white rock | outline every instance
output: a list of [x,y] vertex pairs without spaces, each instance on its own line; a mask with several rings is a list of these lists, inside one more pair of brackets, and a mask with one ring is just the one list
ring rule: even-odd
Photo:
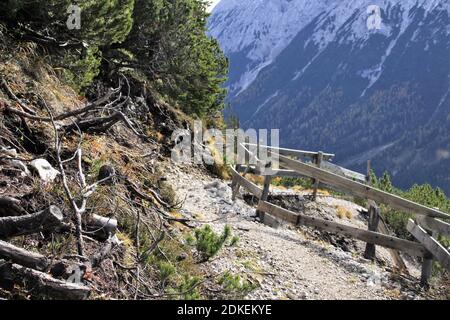
[[52,182],[60,173],[58,170],[54,169],[48,161],[44,159],[35,159],[37,160],[33,160],[30,164],[38,173],[41,179],[46,182]]

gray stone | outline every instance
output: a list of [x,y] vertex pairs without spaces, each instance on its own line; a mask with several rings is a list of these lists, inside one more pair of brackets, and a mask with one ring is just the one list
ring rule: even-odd
[[[104,164],[99,170],[97,181],[100,181],[106,179],[115,175],[116,173],[115,169],[112,165],[108,164]],[[104,182],[106,184],[113,184],[114,182],[112,178]]]
[[209,183],[204,186],[205,191],[206,190],[211,189],[215,189],[219,188],[220,184],[220,182],[218,181],[214,181],[211,183]]
[[44,159],[35,159],[30,163],[31,167],[37,171],[41,179],[46,182],[51,182],[55,180],[55,179],[60,173],[58,170],[54,169],[48,161]]

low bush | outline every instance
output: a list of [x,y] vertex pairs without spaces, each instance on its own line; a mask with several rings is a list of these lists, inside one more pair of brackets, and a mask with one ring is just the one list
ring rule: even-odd
[[313,188],[313,184],[312,179],[306,178],[282,177],[284,178],[273,179],[272,184],[276,186],[282,186],[287,188],[291,188],[296,186],[300,186],[304,188],[305,189],[309,189]]
[[258,287],[247,280],[243,279],[238,275],[233,275],[227,271],[223,276],[221,276],[218,282],[224,289],[225,291],[226,298],[233,299],[241,299],[245,297],[249,293]]
[[231,236],[231,230],[230,226],[226,225],[222,234],[218,234],[212,229],[210,225],[206,225],[202,228],[195,230],[195,242],[196,248],[202,259],[202,261],[207,261],[218,253],[225,243]]

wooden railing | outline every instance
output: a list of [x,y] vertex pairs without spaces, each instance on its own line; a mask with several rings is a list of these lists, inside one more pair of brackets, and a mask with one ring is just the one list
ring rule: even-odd
[[[300,157],[304,157],[315,158],[318,156],[319,152],[306,151],[302,150],[298,150],[283,148],[278,148],[270,146],[254,144],[250,143],[244,143],[245,146],[251,146],[260,148],[267,149],[270,151],[275,151],[275,152],[285,156],[291,156],[299,158]],[[335,154],[327,153],[323,153],[323,160],[330,160],[335,157]]]
[[[324,165],[324,159],[330,160],[334,155],[325,153],[261,146],[278,156],[280,165],[283,169],[266,168],[266,164],[261,161],[256,154],[250,152],[248,148],[242,145],[252,159],[258,160],[256,165],[241,165],[231,168],[233,179],[233,200],[239,191],[240,186],[259,199],[257,213],[263,223],[266,215],[294,224],[298,226],[302,225],[346,236],[363,241],[367,243],[364,256],[369,259],[375,258],[375,245],[383,246],[390,249],[395,263],[400,269],[406,266],[397,251],[404,251],[416,256],[423,258],[422,267],[421,285],[427,285],[431,274],[433,260],[437,260],[445,269],[450,270],[450,253],[436,239],[439,234],[450,237],[450,224],[439,219],[450,219],[450,215],[439,210],[422,205],[375,188],[369,185],[365,175],[334,165]],[[305,177],[314,179],[314,200],[316,196],[319,182],[345,193],[369,200],[370,205],[369,210],[370,215],[369,220],[368,230],[348,226],[340,223],[328,221],[287,210],[268,202],[270,182],[273,177]],[[377,203],[387,205],[395,209],[413,214],[415,220],[409,219],[407,228],[418,242],[402,239],[391,235],[380,215]],[[263,189],[244,177],[249,173],[265,176]],[[288,157],[308,157],[316,161],[310,163]]]

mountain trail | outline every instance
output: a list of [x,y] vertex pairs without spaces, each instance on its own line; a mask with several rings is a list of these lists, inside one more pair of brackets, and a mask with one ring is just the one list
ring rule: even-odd
[[[174,189],[179,199],[186,199],[180,212],[186,217],[201,220],[208,223],[218,232],[222,231],[226,224],[232,227],[233,233],[239,237],[238,247],[226,247],[214,258],[203,265],[212,274],[228,271],[246,278],[259,287],[247,295],[245,299],[420,299],[420,294],[390,279],[392,275],[377,264],[362,258],[363,244],[353,240],[347,240],[354,249],[346,251],[314,236],[314,231],[282,225],[275,229],[260,223],[254,217],[255,209],[239,198],[233,203],[231,199],[231,189],[228,183],[212,177],[202,169],[171,164],[167,169],[167,179]],[[305,204],[305,212],[313,214],[326,215],[337,208],[346,208],[354,217],[346,223],[364,227],[363,218],[358,216],[359,206],[345,200],[324,196],[316,203],[310,201]],[[377,256],[388,264],[389,255],[385,249],[377,247]],[[338,243],[346,242],[338,239]]]

